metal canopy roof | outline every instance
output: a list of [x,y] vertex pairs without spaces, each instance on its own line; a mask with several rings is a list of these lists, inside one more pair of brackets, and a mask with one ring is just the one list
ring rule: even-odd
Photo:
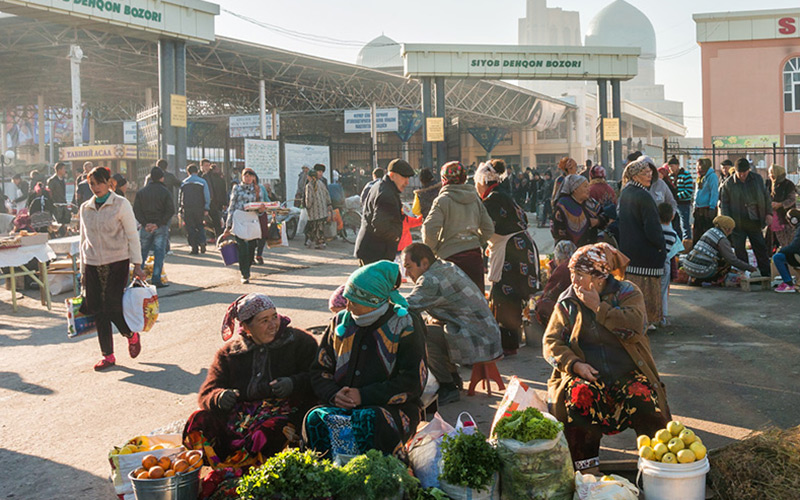
[[[368,107],[374,101],[378,106],[419,109],[421,96],[419,83],[396,74],[219,36],[209,45],[186,44],[187,90],[190,116],[197,117],[257,112],[259,78],[266,81],[267,108],[278,108],[282,116],[338,114],[345,109]],[[104,32],[17,17],[0,18],[0,110],[36,103],[37,95],[44,95],[46,105],[69,109],[71,96],[68,54],[70,44],[80,45],[86,57],[81,64],[82,97],[95,118],[101,121],[130,119],[145,106],[145,88],[152,88],[154,97],[158,94],[158,51],[156,42]],[[524,125],[537,98],[571,108],[575,105],[503,82],[448,80],[446,92],[447,115],[464,123],[483,125]]]

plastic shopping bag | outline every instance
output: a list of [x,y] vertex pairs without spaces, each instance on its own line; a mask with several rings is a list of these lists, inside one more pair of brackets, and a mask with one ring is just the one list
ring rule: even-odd
[[96,332],[95,315],[86,315],[80,312],[80,309],[84,299],[82,296],[70,298],[65,300],[67,319],[68,337],[71,338]]
[[639,497],[639,489],[629,481],[623,477],[616,475],[610,475],[614,480],[600,480],[595,476],[590,474],[584,475],[579,472],[575,472],[575,490],[573,500],[637,500]]
[[506,416],[510,416],[512,411],[523,410],[529,407],[533,407],[544,413],[549,411],[546,404],[538,396],[533,389],[526,384],[522,382],[514,375],[509,382],[506,390],[497,410],[491,427],[490,436],[494,435],[494,430],[499,420]]
[[124,292],[122,300],[123,314],[126,323],[132,332],[145,332],[150,330],[157,319],[159,312],[159,305],[157,292],[155,286],[149,285],[137,278],[133,280],[129,286]]
[[[574,482],[574,472],[572,460],[566,439],[562,430],[554,440],[533,440],[526,443],[511,439],[498,439],[497,449],[501,459],[501,486],[503,500],[573,500]],[[544,412],[545,417],[555,421],[555,417]]]
[[344,225],[339,209],[335,209],[333,212],[333,219],[336,223],[337,231],[341,231],[343,229]]
[[[458,415],[456,424],[455,429],[457,432],[461,432],[467,435],[474,434],[477,430],[475,419],[468,412],[464,411]],[[468,417],[465,420],[464,416]]]
[[437,411],[431,422],[428,423],[411,438],[406,444],[409,460],[415,475],[420,481],[422,488],[439,487],[440,462],[442,457],[441,450],[442,439],[445,434],[455,432],[454,428],[443,419]]
[[[132,483],[128,475],[132,471],[140,467],[144,456],[151,454],[158,458],[179,453],[182,449],[182,434],[164,434],[162,435],[138,436],[129,440],[125,445],[113,448],[109,454],[109,460],[112,470],[112,480],[118,497],[126,500],[134,498]],[[132,447],[142,451],[131,452],[122,449]],[[164,448],[152,450],[152,447],[158,445]]]
[[300,214],[298,222],[297,231],[299,233],[303,233],[308,221],[308,213],[306,208],[302,208],[300,211]]
[[491,484],[481,490],[476,490],[468,487],[451,484],[445,481],[441,481],[439,488],[443,491],[453,500],[500,500],[499,475],[495,472]]

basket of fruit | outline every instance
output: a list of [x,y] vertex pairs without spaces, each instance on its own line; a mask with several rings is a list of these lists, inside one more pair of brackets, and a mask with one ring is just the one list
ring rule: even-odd
[[710,469],[706,455],[707,451],[701,440],[693,431],[677,421],[670,421],[665,428],[658,431],[652,438],[645,435],[638,436],[639,458],[638,466],[643,482],[643,489],[648,500],[669,500],[679,498],[683,500],[704,500],[706,496],[706,475]]
[[149,454],[142,458],[142,462],[140,467],[129,473],[129,477],[133,485],[133,490],[136,500],[197,500],[200,484],[199,475],[202,464],[202,452],[198,450],[181,451],[178,455],[156,457],[155,455]]

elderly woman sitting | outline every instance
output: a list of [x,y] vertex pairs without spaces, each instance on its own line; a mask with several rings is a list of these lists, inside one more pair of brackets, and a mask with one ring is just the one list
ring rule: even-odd
[[735,254],[728,238],[735,228],[735,222],[731,217],[720,215],[713,220],[714,227],[705,232],[689,253],[681,259],[681,266],[690,278],[689,285],[698,285],[704,282],[721,282],[725,277],[732,267],[753,272],[757,270],[757,268],[739,259]]
[[260,465],[262,461],[281,450],[291,441],[297,441],[299,437],[298,429],[306,412],[315,402],[308,371],[317,351],[316,341],[307,332],[289,326],[291,319],[279,314],[270,298],[262,294],[252,293],[240,297],[229,306],[222,328],[223,340],[228,341],[237,333],[236,337],[218,350],[199,393],[200,410],[191,415],[184,430],[184,444],[191,449],[205,449],[208,464],[215,468],[231,467],[242,468]]
[[629,259],[608,244],[601,243],[579,248],[568,263],[573,283],[560,297],[543,337],[543,357],[555,368],[548,383],[548,400],[554,415],[565,424],[565,432],[576,470],[597,473],[601,436],[634,428],[638,434],[652,435],[666,424],[670,417],[664,385],[660,380],[645,331],[646,313],[642,293],[630,282],[617,280],[611,273],[622,274]]
[[536,303],[535,312],[535,317],[542,326],[547,326],[559,296],[568,288],[571,282],[571,278],[568,264],[571,257],[577,248],[571,240],[562,240],[555,245],[554,252],[554,258],[550,265],[554,267],[541,296]]
[[420,421],[421,405],[420,398],[426,382],[428,370],[425,361],[424,325],[408,312],[405,299],[396,291],[401,282],[398,264],[384,260],[360,268],[351,275],[345,286],[344,296],[347,300],[347,309],[334,316],[321,342],[317,356],[311,367],[312,384],[318,397],[326,406],[313,409],[307,415],[304,424],[304,437],[308,447],[330,456],[360,454],[374,448],[388,454],[402,455],[404,442],[411,437]]
[[577,246],[596,242],[597,230],[594,228],[600,224],[594,200],[589,203],[590,197],[589,183],[585,177],[575,174],[564,177],[559,196],[554,204],[553,221],[551,232],[555,242],[570,240]]

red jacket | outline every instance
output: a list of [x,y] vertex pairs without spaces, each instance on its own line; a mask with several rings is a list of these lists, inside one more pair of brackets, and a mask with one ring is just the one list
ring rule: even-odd
[[412,237],[410,230],[423,224],[423,216],[411,217],[404,215],[401,238],[398,244],[398,252],[402,252],[403,249],[412,243]]

